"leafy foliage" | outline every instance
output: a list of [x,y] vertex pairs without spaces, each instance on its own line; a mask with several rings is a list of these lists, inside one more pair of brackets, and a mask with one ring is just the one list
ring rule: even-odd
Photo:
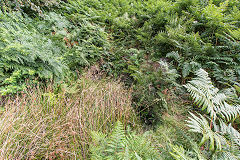
[[[226,125],[231,119],[235,120],[239,115],[239,104],[233,104],[231,105],[226,102],[228,97],[223,93],[219,93],[218,89],[213,86],[207,72],[201,69],[196,72],[197,78],[195,78],[186,85],[185,86],[190,93],[194,100],[196,104],[204,110],[206,109],[210,116],[206,118],[200,114],[197,116],[191,113],[190,112],[191,116],[187,122],[191,132],[199,133],[203,136],[199,146],[205,145],[206,148],[209,148],[210,154],[209,158],[214,159],[239,159],[240,152],[239,151],[239,138],[240,134],[237,130],[233,128],[231,124]],[[178,154],[173,154],[174,158],[178,157],[179,159],[183,158],[187,155],[184,149],[176,147],[172,149]]]
[[44,21],[40,22],[33,19],[24,14],[18,12],[8,13],[1,13],[1,19],[2,23],[0,24],[1,36],[1,41],[0,45],[1,49],[1,90],[2,94],[14,93],[17,91],[23,90],[25,80],[28,79],[32,80],[38,78],[38,81],[44,81],[48,79],[57,80],[62,80],[66,77],[72,74],[70,70],[74,71],[79,70],[101,59],[108,59],[108,55],[109,43],[107,39],[107,35],[103,28],[86,21],[79,22],[79,26],[75,26],[63,16],[54,12],[50,12],[44,15]]
[[3,0],[0,2],[1,6],[1,10],[4,12],[6,11],[17,10],[23,12],[27,12],[27,10],[29,10],[33,11],[37,13],[41,16],[43,16],[43,12],[42,8],[50,8],[51,6],[58,5],[59,0]]
[[176,70],[171,68],[168,63],[163,61],[157,62],[150,62],[142,65],[137,68],[132,65],[129,65],[129,70],[131,70],[131,76],[135,79],[136,83],[134,86],[135,91],[133,95],[134,106],[136,107],[140,114],[143,121],[147,124],[154,124],[158,123],[163,112],[164,111],[168,110],[168,104],[166,98],[173,94],[174,94],[173,88],[178,86],[176,80],[179,75],[177,74]]
[[[239,159],[239,137],[240,111],[239,107],[240,51],[240,1],[234,0],[93,0],[1,0],[0,21],[0,91],[2,96],[24,90],[28,80],[34,87],[37,82],[47,86],[47,81],[62,82],[55,92],[71,83],[67,97],[82,89],[84,85],[88,85],[88,81],[69,82],[75,81],[85,68],[99,66],[89,76],[95,80],[106,75],[112,78],[121,78],[125,85],[133,89],[132,97],[129,95],[135,110],[143,122],[149,126],[162,125],[158,131],[161,129],[169,133],[174,132],[169,139],[163,132],[158,135],[167,139],[158,146],[159,152],[168,160],[171,156],[176,159]],[[108,136],[103,133],[95,132],[95,145],[91,143],[93,156],[97,159],[121,158],[130,159],[152,159],[148,150],[141,148],[145,143],[149,148],[152,144],[146,142],[147,136],[142,137],[137,134],[130,132],[126,133],[121,125],[117,123],[118,129]],[[107,120],[107,129],[111,125],[109,117],[114,117],[113,108],[118,108],[119,101],[109,101],[105,104],[102,100],[116,95],[116,92],[110,92],[105,94],[104,89],[97,90],[101,84],[96,84],[92,89],[81,95],[80,99],[87,98],[86,103],[80,105],[95,107],[95,110],[88,110],[89,107],[84,108],[85,115],[92,114]],[[198,137],[202,136],[202,139],[197,146],[197,139],[190,135],[191,143],[187,143],[185,131],[187,127],[180,127],[183,133],[175,128],[164,129],[170,122],[165,119],[175,108],[176,112],[171,113],[177,119],[182,120],[187,116],[185,112],[178,114],[180,108],[178,100],[172,102],[173,97],[189,106],[190,102],[184,99],[186,91],[178,84],[184,84],[193,99],[195,105],[202,109],[201,114],[192,114],[187,122],[191,132],[195,132]],[[85,159],[89,157],[88,149],[90,138],[85,138],[83,143],[80,135],[86,130],[95,130],[94,128],[82,130],[82,122],[68,128],[80,131],[73,135],[78,139],[73,146],[82,150],[76,153]],[[58,96],[53,93],[44,93],[41,97],[49,97],[48,109],[57,105]],[[77,115],[80,111],[76,108],[71,113],[77,117],[74,121],[82,120],[86,126],[96,121],[93,117],[90,122],[84,117]],[[94,101],[88,100],[90,92],[96,98],[104,93],[103,97]],[[8,96],[3,96],[0,108],[5,102]],[[126,117],[130,115],[128,110],[121,115]],[[186,84],[193,76],[195,72],[198,76]],[[110,108],[104,107],[110,103]],[[4,107],[0,114],[5,112]],[[103,122],[99,119],[98,124]],[[98,109],[100,105],[103,110]],[[122,99],[121,103],[127,99]],[[100,71],[101,76],[97,75]],[[199,110],[195,108],[191,110]],[[172,138],[176,140],[168,140]]]
[[41,35],[38,31],[31,23],[31,19],[25,18],[20,14],[17,13],[13,14],[5,14],[1,13],[0,35],[0,53],[1,53],[0,57],[1,61],[0,67],[1,81],[0,79],[1,86],[1,90],[2,94],[10,93],[18,91],[23,89],[21,85],[25,79],[33,79],[36,77],[43,79],[47,79],[60,78],[64,76],[64,70],[68,68],[62,63],[62,59],[58,52],[61,48],[55,46],[53,41],[45,36]]
[[123,126],[121,122],[119,121],[118,121],[115,126],[112,132],[108,137],[104,134],[97,132],[92,132],[92,137],[94,145],[91,146],[91,153],[92,151],[91,159],[120,159],[118,160],[125,159],[134,159],[138,160],[143,159],[149,160],[156,159],[160,159],[160,156],[157,150],[151,145],[150,141],[148,141],[146,132],[144,135],[138,135],[134,133],[129,132],[129,130],[125,135],[125,131]]
[[186,151],[183,147],[176,145],[172,146],[172,152],[170,152],[170,153],[174,159],[179,160],[193,160],[197,158],[199,160],[207,160],[203,154],[202,154],[200,149],[199,148],[197,144],[193,143],[192,145],[193,149],[193,151]]
[[228,96],[223,93],[219,92],[218,88],[214,87],[209,77],[207,72],[201,69],[196,72],[197,77],[195,78],[187,84],[185,86],[190,93],[193,98],[195,103],[200,107],[202,107],[202,110],[207,110],[207,113],[210,113],[210,115],[214,120],[218,117],[217,116],[221,117],[226,120],[229,121],[236,118],[239,114],[240,112],[240,108],[239,104],[233,105],[227,104],[227,100]]

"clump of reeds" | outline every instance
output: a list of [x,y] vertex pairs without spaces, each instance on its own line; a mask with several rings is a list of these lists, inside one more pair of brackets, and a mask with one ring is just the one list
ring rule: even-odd
[[[89,78],[81,78],[75,85],[57,94],[53,92],[53,88],[50,86],[46,88],[31,87],[24,93],[7,100],[3,104],[5,110],[0,117],[0,159],[87,159],[89,155],[89,151],[88,148],[91,141],[91,131],[99,131],[107,133],[115,122],[119,120],[126,125],[130,124],[134,125],[136,116],[135,118],[134,112],[131,106],[131,90],[125,88],[118,82],[99,80],[94,81]],[[74,93],[69,93],[70,89]]]

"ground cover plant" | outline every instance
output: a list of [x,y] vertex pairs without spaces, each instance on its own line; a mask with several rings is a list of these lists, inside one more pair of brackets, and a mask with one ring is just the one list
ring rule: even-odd
[[240,126],[240,42],[240,2],[236,0],[89,0],[1,0],[0,17],[0,150],[1,159],[166,159],[202,159],[240,159]]
[[138,124],[138,121],[131,105],[131,90],[125,90],[121,84],[107,80],[93,80],[86,77],[82,77],[79,82],[59,93],[55,93],[51,84],[47,88],[35,87],[33,88],[29,86],[27,92],[10,99],[5,99],[4,104],[4,110],[1,116],[0,126],[1,130],[1,148],[0,159],[80,159],[85,159],[89,158],[89,143],[90,145],[91,131],[107,133],[111,131],[112,125],[119,121],[121,121],[125,126],[130,125],[135,128]]

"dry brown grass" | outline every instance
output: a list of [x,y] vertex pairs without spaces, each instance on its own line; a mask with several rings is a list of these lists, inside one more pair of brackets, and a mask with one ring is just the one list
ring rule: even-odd
[[[69,89],[69,88],[59,94],[54,94],[51,86],[43,90],[37,87],[28,89],[26,94],[22,94],[21,96],[17,96],[13,99],[6,101],[4,105],[5,109],[4,113],[0,117],[0,159],[87,159],[89,155],[88,147],[91,142],[90,133],[93,130],[107,133],[115,122],[119,120],[126,125],[127,124],[135,125],[136,117],[132,108],[131,107],[131,90],[124,89],[122,85],[118,82],[99,80],[94,81],[89,78],[81,78],[81,80]],[[71,94],[67,93],[67,91],[75,91]]]

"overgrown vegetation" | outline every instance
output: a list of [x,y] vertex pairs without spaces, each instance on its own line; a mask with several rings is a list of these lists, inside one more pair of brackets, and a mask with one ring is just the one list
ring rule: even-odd
[[[113,124],[118,121],[120,121],[125,125],[130,125],[135,128],[137,127],[138,121],[133,109],[131,106],[131,90],[125,90],[121,84],[107,80],[93,80],[83,76],[79,81],[72,86],[63,89],[62,93],[56,93],[50,84],[47,88],[42,88],[38,86],[28,88],[26,92],[20,95],[17,95],[13,100],[6,98],[4,102],[4,110],[1,116],[0,124],[1,146],[1,159],[74,159],[78,158],[85,159],[89,158],[89,145],[92,131],[96,131],[106,133],[110,132]],[[75,93],[72,94],[73,88]]]
[[0,133],[1,159],[178,159],[214,159],[240,159],[240,116],[240,28],[240,1],[234,0],[129,0],[0,0],[0,92],[1,96],[0,107]]

